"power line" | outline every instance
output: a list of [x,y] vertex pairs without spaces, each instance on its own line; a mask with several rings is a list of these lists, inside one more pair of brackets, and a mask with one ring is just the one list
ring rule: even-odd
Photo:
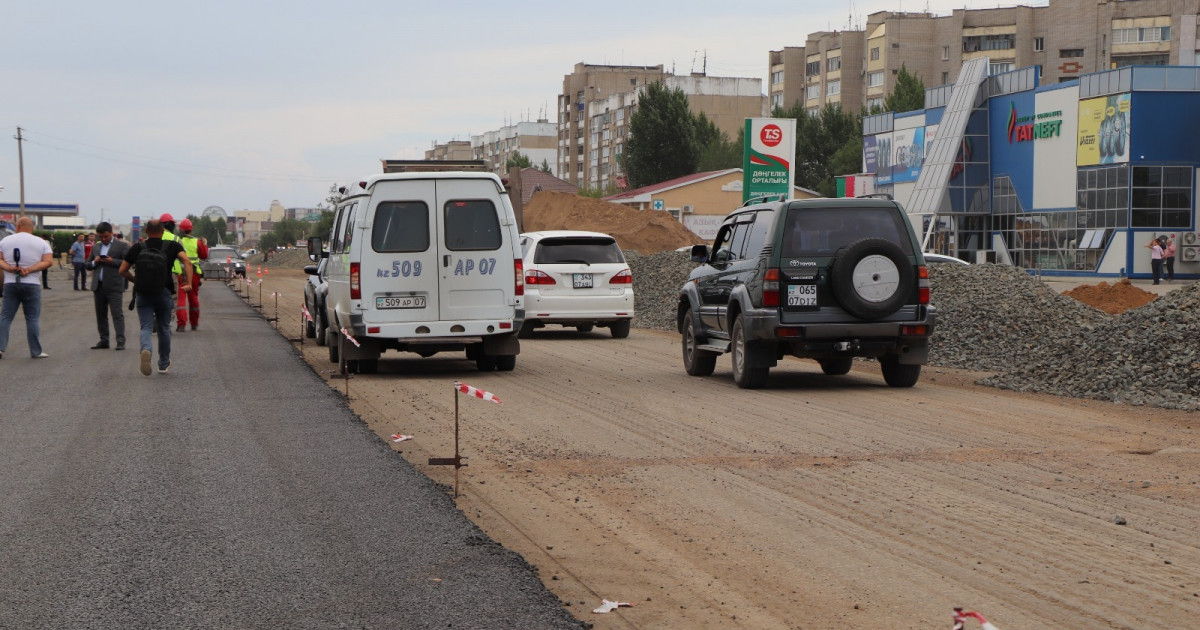
[[[266,173],[197,164],[147,156],[91,145],[63,138],[59,138],[43,133],[34,133],[35,137],[40,136],[93,149],[98,151],[128,156],[135,159],[125,159],[72,149],[29,139],[27,135],[24,142],[53,150],[64,152],[109,162],[172,172],[221,178],[257,181],[322,182],[337,181],[335,177]],[[179,167],[166,166],[162,164],[175,164]]]

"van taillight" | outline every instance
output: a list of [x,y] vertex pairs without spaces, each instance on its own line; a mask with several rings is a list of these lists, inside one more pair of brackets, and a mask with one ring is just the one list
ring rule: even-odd
[[931,290],[928,268],[924,266],[919,266],[917,275],[919,280],[918,291],[918,304],[930,304]]
[[613,276],[610,280],[609,284],[632,284],[632,276],[630,270],[626,269]]
[[763,289],[763,306],[768,307],[778,307],[780,304],[780,285],[779,280],[780,276],[780,272],[778,268],[768,268],[764,276]]
[[518,258],[514,260],[515,281],[514,294],[516,296],[524,296],[524,289],[523,260]]
[[350,295],[351,299],[361,299],[360,272],[360,263],[352,262],[350,265],[349,279],[350,289]]

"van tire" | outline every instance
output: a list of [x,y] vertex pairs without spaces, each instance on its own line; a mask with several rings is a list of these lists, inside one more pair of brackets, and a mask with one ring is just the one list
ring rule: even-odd
[[[914,284],[915,271],[903,249],[898,245],[882,238],[865,238],[854,242],[837,252],[830,268],[830,281],[835,298],[846,312],[863,320],[877,320],[896,312],[910,297],[909,292]],[[870,257],[880,257],[888,260],[891,264],[880,276],[883,280],[855,276],[860,264]],[[895,287],[891,294],[886,296],[877,295],[890,282],[895,282]]]
[[530,337],[533,331],[536,327],[532,321],[526,320],[522,324],[518,332],[518,338],[524,339]]
[[610,331],[613,338],[621,339],[629,337],[631,322],[629,319],[615,321],[610,324]]
[[500,355],[495,358],[496,371],[506,372],[511,371],[515,368],[516,362],[516,355]]
[[478,370],[484,372],[494,371],[497,367],[497,356],[480,352],[475,360]]
[[305,337],[311,339],[316,338],[316,327],[314,322],[310,320],[305,320]]
[[374,374],[378,372],[379,359],[362,359],[358,361],[358,368],[357,372],[363,374]]
[[328,330],[326,338],[326,345],[328,346],[329,356],[329,361],[332,363],[339,363],[339,352],[338,339],[332,338],[333,332]]
[[320,319],[320,323],[317,327],[316,334],[316,342],[318,346],[323,346],[327,345],[327,341],[328,327],[325,322],[323,316],[317,315]]

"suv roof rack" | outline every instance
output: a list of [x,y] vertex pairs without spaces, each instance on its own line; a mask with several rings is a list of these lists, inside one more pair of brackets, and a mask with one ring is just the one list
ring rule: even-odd
[[750,198],[739,207],[744,207],[759,203],[765,203],[773,201],[783,201],[787,199],[787,194],[779,194],[777,195],[766,195]]
[[859,195],[855,197],[860,199],[865,198],[872,198],[885,199],[890,201],[894,201],[893,195],[889,193],[872,193],[870,194]]

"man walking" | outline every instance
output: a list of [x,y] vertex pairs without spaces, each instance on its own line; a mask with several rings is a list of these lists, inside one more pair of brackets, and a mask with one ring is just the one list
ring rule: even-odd
[[[202,270],[201,261],[208,259],[208,249],[206,244],[198,238],[192,236],[193,225],[190,219],[185,218],[178,225],[181,234],[177,237],[193,266],[190,291],[180,291],[177,296],[176,312],[177,316],[177,332],[183,332],[190,319],[190,324],[193,331],[197,329],[200,313],[198,290],[202,282]],[[180,263],[176,262],[173,268],[173,272],[181,285],[186,281],[182,273]]]
[[20,217],[16,223],[17,232],[0,240],[0,270],[4,271],[3,300],[0,309],[0,359],[7,348],[11,324],[19,307],[23,309],[26,325],[26,334],[30,353],[33,358],[48,358],[41,347],[39,321],[41,306],[41,287],[38,276],[40,271],[52,265],[53,256],[51,247],[44,240],[33,235],[34,223],[30,217]]
[[76,240],[71,246],[69,253],[74,272],[73,279],[73,291],[87,290],[86,253],[86,248],[85,243],[86,235],[82,233],[76,235]]
[[[147,240],[134,244],[129,250],[119,269],[120,275],[133,282],[140,327],[140,369],[143,375],[151,375],[152,333],[157,332],[159,344],[158,372],[165,375],[170,367],[171,335],[171,313],[174,307],[173,295],[176,284],[171,273],[172,261],[180,261],[188,282],[179,286],[182,291],[190,291],[192,270],[191,263],[178,241],[163,241],[163,221],[151,220],[145,227]],[[129,270],[136,269],[136,275]]]
[[116,338],[115,350],[124,350],[126,341],[123,305],[123,295],[126,280],[118,273],[130,245],[114,238],[111,223],[101,222],[96,227],[99,242],[94,245],[91,258],[87,265],[89,269],[93,270],[91,288],[94,294],[94,303],[99,336],[99,342],[91,349],[106,349],[110,347],[109,322],[109,314],[111,313],[113,330]]

